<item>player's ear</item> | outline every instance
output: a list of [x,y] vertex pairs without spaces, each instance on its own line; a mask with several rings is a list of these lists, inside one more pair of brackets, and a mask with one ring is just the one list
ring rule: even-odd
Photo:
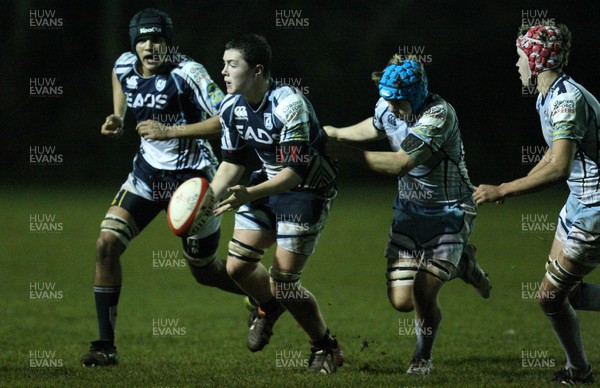
[[258,77],[264,75],[264,66],[259,64],[257,66],[256,64],[254,71],[255,77]]

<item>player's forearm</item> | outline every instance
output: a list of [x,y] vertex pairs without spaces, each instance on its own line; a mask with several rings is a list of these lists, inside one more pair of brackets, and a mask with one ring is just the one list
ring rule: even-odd
[[113,114],[122,119],[124,119],[127,110],[126,97],[122,90],[122,88],[115,73],[113,71],[112,76],[112,80],[113,102]]
[[272,178],[256,186],[248,187],[248,193],[252,195],[252,197],[257,199],[288,191],[296,187],[302,183],[302,177],[299,175],[292,169],[288,167],[282,170]]
[[213,139],[218,139],[221,135],[221,126],[218,115],[197,123],[171,126],[168,132],[170,138],[192,138]]
[[340,141],[352,141],[359,142],[376,140],[382,137],[379,132],[373,127],[373,117],[369,117],[361,122],[351,126],[339,128],[327,126],[325,128],[329,136],[333,137]]
[[499,188],[502,198],[521,195],[538,191],[554,185],[566,180],[569,175],[569,171],[552,163],[548,163],[543,166],[533,173],[531,171],[528,176],[506,183],[501,184]]
[[520,195],[541,190],[545,188],[566,180],[570,174],[577,146],[576,142],[571,139],[562,139],[554,142],[551,147],[544,156],[544,162],[540,161],[536,167],[527,176],[508,183],[501,184],[499,188],[502,197],[507,197]]
[[241,177],[246,167],[224,161],[220,165],[218,169],[216,174],[211,183],[211,187],[218,202],[220,200],[225,196],[229,187],[236,184]]
[[377,172],[388,175],[400,176],[404,175],[414,167],[414,161],[407,155],[401,152],[375,152],[365,151],[364,154],[365,159],[369,168]]

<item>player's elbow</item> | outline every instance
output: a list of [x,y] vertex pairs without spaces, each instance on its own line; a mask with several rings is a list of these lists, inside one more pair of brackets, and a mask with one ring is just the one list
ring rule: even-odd
[[570,165],[567,165],[563,166],[557,166],[553,169],[552,174],[553,180],[558,182],[561,181],[565,181],[569,178],[571,171],[571,167]]

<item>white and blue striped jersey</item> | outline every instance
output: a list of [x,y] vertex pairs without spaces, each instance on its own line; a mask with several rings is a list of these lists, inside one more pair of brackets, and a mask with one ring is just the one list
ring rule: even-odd
[[569,139],[576,140],[577,148],[570,175],[567,182],[571,192],[579,201],[586,205],[600,203],[600,182],[599,173],[600,151],[599,147],[600,137],[600,104],[594,96],[570,77],[563,73],[554,81],[546,96],[538,95],[536,106],[540,118],[544,139],[550,148],[555,140]]
[[413,124],[396,117],[390,112],[387,102],[381,97],[376,105],[373,124],[377,130],[385,132],[393,151],[398,152],[404,139],[410,134],[416,136],[431,147],[433,154],[427,161],[411,170],[406,174],[398,178],[399,197],[416,203],[425,204],[437,203],[441,204],[457,202],[471,196],[474,187],[470,182],[465,162],[464,150],[456,114],[453,107],[437,95],[430,94],[426,100],[425,105]]
[[223,160],[244,165],[243,157],[247,146],[255,151],[262,163],[262,169],[269,180],[286,167],[290,167],[304,179],[297,189],[306,190],[318,189],[330,186],[334,183],[337,171],[335,163],[326,155],[325,148],[327,136],[320,124],[312,106],[299,90],[292,86],[272,81],[269,88],[258,108],[253,108],[242,95],[227,95],[221,106],[220,118],[223,129],[221,144]]
[[[120,82],[127,101],[128,108],[135,115],[137,123],[146,120],[154,120],[167,125],[196,123],[218,114],[224,95],[217,85],[213,82],[203,66],[181,54],[181,61],[172,65],[170,71],[146,78],[142,77],[136,69],[137,55],[127,51],[116,60],[114,71]],[[153,168],[164,170],[202,169],[208,166],[215,166],[218,162],[208,141],[201,139],[141,140],[140,153]]]

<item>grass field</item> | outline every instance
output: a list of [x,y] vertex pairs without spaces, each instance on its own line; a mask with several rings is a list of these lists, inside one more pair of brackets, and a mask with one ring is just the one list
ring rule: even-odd
[[[251,354],[245,347],[247,313],[240,297],[197,285],[186,269],[179,267],[182,257],[178,240],[170,234],[163,214],[134,242],[123,257],[124,280],[117,326],[117,343],[121,359],[120,366],[102,369],[87,369],[79,366],[79,358],[97,336],[93,291],[94,246],[100,222],[115,188],[82,190],[3,187],[0,197],[4,206],[3,213],[0,288],[3,303],[0,336],[0,386],[34,387],[184,387],[201,386],[338,387],[543,386],[552,371],[564,365],[564,357],[544,316],[528,292],[540,281],[553,234],[545,229],[552,228],[566,195],[563,189],[510,200],[504,206],[488,205],[481,207],[472,240],[478,246],[480,263],[489,273],[493,283],[492,298],[485,301],[459,279],[445,286],[441,298],[444,317],[434,352],[434,373],[424,378],[404,374],[413,350],[415,336],[403,335],[412,315],[395,312],[387,303],[383,254],[391,213],[390,209],[395,186],[392,180],[383,186],[354,188],[344,183],[318,248],[305,270],[303,282],[318,298],[326,320],[344,348],[348,363],[334,375],[306,375],[301,367],[309,354],[307,339],[287,313],[279,320],[270,344],[261,353]],[[600,365],[600,345],[596,314],[583,311],[580,316],[587,352],[592,365]],[[231,213],[224,219],[221,258],[233,227]],[[598,281],[600,274],[591,274],[589,281]],[[32,223],[44,230],[32,232]]]

